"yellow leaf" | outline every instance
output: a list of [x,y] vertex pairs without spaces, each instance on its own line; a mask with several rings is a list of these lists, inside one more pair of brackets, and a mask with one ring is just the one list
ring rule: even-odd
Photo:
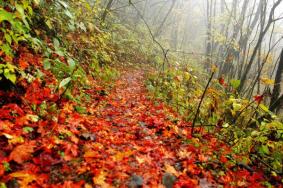
[[85,184],[84,188],[92,188],[92,185],[87,183],[88,184]]
[[36,180],[37,179],[36,176],[27,172],[21,171],[17,172],[15,172],[9,175],[10,176],[16,178],[17,178],[21,188],[28,188],[29,186],[28,184]]
[[182,158],[180,159],[189,158],[191,156],[191,152],[188,152],[186,149],[182,148],[178,151],[178,154],[177,152],[178,157]]
[[211,70],[212,72],[216,72],[217,70],[217,66],[216,65],[212,65]]
[[97,156],[97,152],[90,150],[88,151],[86,151],[84,155],[84,158],[93,158]]
[[133,153],[132,151],[129,151],[125,152],[119,152],[114,156],[113,157],[114,160],[118,162],[119,161],[123,160],[123,158],[131,156]]
[[102,187],[102,188],[106,188],[111,186],[105,182],[107,173],[105,171],[101,171],[99,175],[98,176],[93,178],[93,183],[96,185],[98,185]]
[[136,159],[138,162],[140,164],[145,162],[145,159],[141,157],[136,156]]
[[3,135],[8,139],[13,139],[14,137],[15,136],[5,133],[1,134]]
[[147,155],[143,155],[143,156],[138,157],[140,156],[136,156],[136,159],[139,164],[146,163],[151,163],[152,159],[148,156]]
[[165,166],[165,171],[168,173],[175,175],[177,178],[180,174],[180,173],[176,171],[176,169],[172,166],[168,164],[163,165]]
[[274,85],[275,81],[268,78],[261,78],[262,83],[266,85]]
[[9,144],[15,144],[24,143],[24,138],[20,136],[18,137],[14,137],[10,139],[9,139],[8,143],[9,141]]
[[233,108],[235,111],[239,111],[242,107],[242,105],[238,103],[233,103]]

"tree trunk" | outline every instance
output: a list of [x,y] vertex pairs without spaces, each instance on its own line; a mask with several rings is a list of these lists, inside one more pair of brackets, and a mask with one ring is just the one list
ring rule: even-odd
[[[236,55],[236,51],[233,46],[228,46],[226,57],[226,60],[225,60],[223,69],[221,70],[221,74],[232,75],[234,71],[234,67],[233,62]],[[236,41],[238,37],[239,33],[241,30],[243,26],[245,19],[246,12],[248,8],[249,0],[245,0],[242,7],[241,16],[237,22],[234,27],[234,30],[231,39]],[[234,9],[236,10],[236,5]]]
[[[229,38],[229,34],[230,24],[233,24],[233,21],[232,21],[236,16],[238,0],[233,0],[231,10],[230,12],[228,21],[226,25],[225,32],[225,36],[226,40],[225,42],[220,49],[221,51],[219,52],[220,58],[219,71],[219,76],[222,76],[223,71],[225,64],[227,61],[227,52],[228,46],[229,41],[228,41],[230,37]],[[226,4],[225,1],[223,1],[224,5]]]
[[275,78],[275,82],[271,97],[270,106],[270,110],[274,112],[279,106],[281,102],[283,97],[282,98],[283,94],[280,98],[281,87],[281,83],[283,79],[283,49],[282,49],[280,57],[280,59],[277,70]]
[[247,78],[253,63],[256,56],[258,50],[265,36],[265,35],[273,22],[274,21],[273,18],[275,10],[282,1],[283,0],[278,0],[273,6],[270,12],[268,22],[266,26],[263,31],[259,34],[259,37],[257,43],[249,60],[247,67],[246,67],[244,72],[241,78],[241,83],[238,89],[238,90],[240,93],[243,89],[245,85],[246,81]]
[[161,33],[162,28],[166,21],[173,9],[177,1],[178,0],[172,0],[172,3],[170,8],[162,21],[160,25],[156,31],[154,35],[154,37],[158,37]]
[[107,14],[108,14],[113,2],[115,1],[113,0],[109,0],[105,9],[102,15],[101,20],[103,22],[104,22],[107,16]]
[[[246,58],[246,53],[248,48],[247,45],[250,37],[259,19],[262,8],[263,1],[260,1],[259,6],[258,4],[257,10],[254,17],[253,22],[252,20],[252,16],[250,19],[247,33],[241,36],[239,40],[239,47],[242,51],[243,56],[238,58],[240,58],[240,63],[238,73],[238,78],[240,79],[241,77],[244,66],[244,65]],[[255,7],[255,4],[254,5]]]
[[211,37],[212,31],[211,15],[212,13],[212,2],[211,0],[207,0],[207,30],[206,48],[206,53],[205,51],[206,56],[205,69],[209,71],[210,70],[211,60],[212,43],[212,35]]

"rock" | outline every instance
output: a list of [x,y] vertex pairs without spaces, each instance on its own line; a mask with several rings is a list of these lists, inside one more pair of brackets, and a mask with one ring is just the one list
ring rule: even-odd
[[142,188],[143,184],[143,178],[141,176],[133,175],[132,175],[130,179],[129,186],[129,188]]
[[173,188],[174,184],[175,183],[177,178],[173,175],[169,173],[165,173],[162,178],[162,184],[167,188]]

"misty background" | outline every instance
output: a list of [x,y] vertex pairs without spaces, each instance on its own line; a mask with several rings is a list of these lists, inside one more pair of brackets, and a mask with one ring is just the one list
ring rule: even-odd
[[156,47],[152,51],[153,56],[160,54],[169,58],[174,57],[175,63],[183,62],[193,66],[198,67],[210,72],[212,65],[216,65],[218,69],[217,77],[225,79],[226,82],[235,81],[239,83],[238,90],[239,94],[250,99],[257,94],[266,96],[266,102],[272,110],[279,110],[283,105],[282,85],[283,55],[281,59],[280,57],[283,45],[282,41],[283,33],[283,5],[282,0],[129,0],[111,0],[107,1],[102,1],[104,11],[103,20],[111,19],[111,15],[115,15],[120,20],[115,20],[116,24],[121,24],[132,30],[133,33],[139,33],[139,39],[141,44],[145,40],[152,41],[152,45]]

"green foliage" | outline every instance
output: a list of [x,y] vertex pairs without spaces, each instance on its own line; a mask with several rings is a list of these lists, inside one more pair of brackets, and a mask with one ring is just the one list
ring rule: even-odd
[[[255,129],[249,131],[245,130],[245,136],[240,138],[236,139],[236,143],[233,149],[237,153],[248,155],[250,155],[253,161],[264,161],[263,165],[264,164],[268,164],[267,168],[274,173],[282,173],[282,168],[283,168],[282,164],[283,156],[282,152],[283,146],[283,124],[277,121],[266,122],[264,121]],[[244,134],[243,132],[240,134]]]
[[137,25],[136,32],[132,32],[134,31],[127,25],[113,24],[112,26],[114,31],[112,35],[114,44],[117,49],[118,54],[117,55],[119,61],[125,63],[135,63],[133,64],[144,63],[155,64],[157,59],[160,57],[161,51],[157,50],[155,45],[156,45],[148,34],[148,30],[147,29],[143,24],[141,25]]
[[13,65],[9,63],[5,63],[7,64],[0,64],[0,80],[4,77],[8,80],[12,81],[10,82],[14,84],[16,83],[16,72],[17,68]]
[[[183,114],[187,112],[187,110],[192,108],[191,104],[189,102],[192,96],[192,91],[196,89],[195,84],[196,79],[188,72],[176,71],[172,71],[168,70],[165,72],[161,74],[163,75],[151,75],[148,80],[147,85],[148,89],[154,93],[156,98],[159,99],[163,100],[172,105],[179,113]],[[161,76],[161,79],[158,78]]]
[[[283,124],[277,120],[276,116],[272,114],[264,104],[258,103],[261,101],[251,101],[237,97],[236,90],[240,83],[240,80],[231,80],[230,86],[222,86],[219,80],[214,80],[211,87],[207,91],[200,113],[198,121],[201,125],[210,125],[205,127],[209,132],[214,131],[219,138],[232,146],[234,153],[244,156],[247,160],[244,164],[251,164],[259,166],[259,164],[265,168],[267,172],[274,174],[282,174],[283,146]],[[204,89],[204,85],[198,84],[199,80],[204,80],[204,78],[197,77],[198,74],[193,71],[188,72],[188,68],[178,67],[178,69],[166,69],[166,72],[150,74],[146,83],[148,89],[156,99],[164,101],[173,107],[177,111],[191,121],[195,114],[196,107],[202,94]],[[206,83],[202,81],[201,83]]]
[[234,89],[238,89],[238,87],[239,87],[241,82],[239,81],[241,80],[237,80],[233,79],[230,81],[230,83],[233,88]]
[[35,130],[31,127],[24,127],[23,130],[25,133],[29,133],[34,131]]
[[0,45],[0,49],[8,56],[13,56],[14,54],[13,46],[18,44],[20,42],[29,42],[34,48],[38,47],[41,43],[30,35],[30,26],[31,18],[33,14],[33,10],[31,5],[33,1],[27,0],[23,0],[19,1],[11,1],[11,3],[3,2],[1,2],[1,6],[0,7],[7,7],[13,11],[8,11],[4,8],[0,8],[0,22],[1,28],[0,32],[2,37],[1,36]]
[[2,57],[6,57],[6,59],[0,57],[0,61],[2,61],[7,64],[0,64],[0,80],[4,77],[9,80],[15,85],[17,78],[16,73],[17,67],[6,61],[11,61],[10,59],[14,57],[16,47],[18,46],[20,42],[24,42],[30,44],[31,47],[36,50],[40,48],[41,42],[37,39],[31,36],[30,31],[30,27],[31,19],[33,15],[32,2],[31,0],[19,0],[21,1],[0,2],[0,28],[1,26],[0,33],[0,53]]
[[[44,9],[46,11],[43,16],[44,16],[44,20],[46,25],[52,30],[53,29],[59,34],[61,34],[66,33],[70,31],[74,31],[78,25],[76,21],[76,19],[71,8],[67,2],[67,1],[62,0],[48,1],[41,0],[38,4],[38,5],[40,9]],[[47,9],[44,8],[48,6],[49,8]]]
[[86,107],[76,106],[75,105],[75,109],[78,113],[83,114],[85,114],[87,111]]
[[108,84],[114,81],[119,75],[118,71],[113,68],[112,68],[109,66],[105,65],[102,67],[100,67],[98,60],[95,58],[94,58],[92,63],[90,64],[91,74],[95,79],[98,79],[105,83],[109,83]]
[[64,79],[60,82],[59,87],[60,88],[64,87],[68,84],[69,84],[72,79],[71,77],[68,77]]
[[[189,66],[185,64],[177,64],[175,68],[169,68],[164,71],[166,72],[155,73],[148,76],[147,85],[148,90],[151,91],[156,99],[164,101],[171,105],[176,111],[182,114],[185,118],[190,119],[193,115],[192,111],[195,110],[195,106],[197,106],[198,99],[202,94],[203,83],[198,82],[199,79],[205,79],[206,75],[204,75],[195,68]],[[211,89],[207,94],[217,101],[207,99],[204,105],[205,107],[209,108],[217,103],[218,97],[218,93],[214,90]],[[200,112],[205,116],[207,116],[205,111]]]
[[3,162],[3,165],[6,172],[11,171],[11,168],[9,163],[7,162]]

